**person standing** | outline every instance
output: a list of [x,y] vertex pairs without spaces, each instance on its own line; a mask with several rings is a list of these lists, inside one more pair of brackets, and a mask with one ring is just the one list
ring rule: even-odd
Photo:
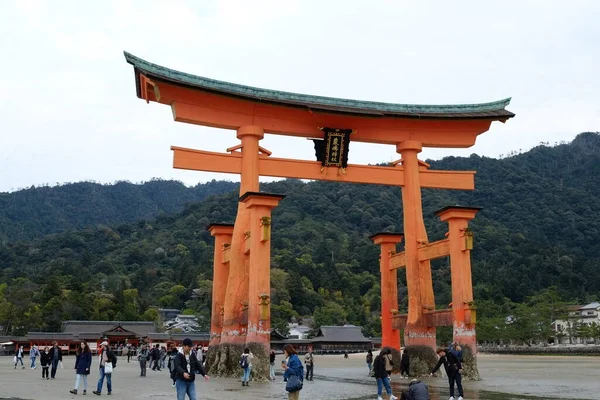
[[275,349],[271,349],[269,356],[270,368],[270,379],[274,381],[275,379],[275,364],[276,354],[274,350]]
[[127,346],[127,362],[130,363],[130,359],[132,355],[132,347],[130,343],[128,343]]
[[23,357],[24,349],[22,345],[18,348],[14,361],[14,369],[17,369],[17,365],[20,361],[23,370],[24,369],[25,369],[23,362]]
[[373,355],[372,350],[368,350],[366,358],[366,362],[368,367],[368,376],[372,375],[371,374],[373,359]]
[[172,385],[174,388],[176,384],[175,373],[175,368],[174,364],[175,358],[177,355],[178,351],[175,345],[173,345],[170,352],[169,351],[168,360],[168,364],[167,364],[171,379],[172,379]]
[[36,369],[36,360],[39,355],[40,355],[37,345],[34,344],[30,350],[30,354],[31,366],[30,364],[31,369]]
[[57,342],[53,341],[53,346],[50,351],[51,357],[51,379],[55,379],[56,371],[59,364],[60,362],[62,365],[62,351]]
[[249,386],[249,380],[252,367],[252,362],[254,355],[250,352],[249,348],[245,348],[240,358],[240,367],[243,369],[242,386]]
[[309,351],[310,352],[306,353],[304,361],[306,366],[306,380],[311,381],[313,380],[314,362],[313,354]]
[[160,365],[160,353],[159,344],[156,344],[154,348],[153,348],[151,352],[152,362],[152,370],[155,371],[159,371],[161,370]]
[[167,351],[165,347],[163,346],[161,346],[160,351],[160,358],[161,368],[165,368],[166,366],[166,361]]
[[402,392],[401,395],[400,400],[429,400],[430,398],[428,388],[424,383],[417,379],[413,379],[410,384],[407,392]]
[[286,387],[286,391],[288,391],[288,400],[298,400],[299,398],[304,376],[303,366],[293,345],[287,344],[284,348],[284,354],[287,361],[281,365],[284,369],[284,380],[287,381]]
[[410,374],[410,361],[409,354],[407,349],[404,349],[401,359],[400,366],[400,372],[402,378],[406,372],[406,379],[408,379]]
[[51,359],[50,350],[47,345],[41,353],[40,358],[40,363],[42,367],[42,379],[47,378],[45,379],[49,379],[49,367],[51,363]]
[[87,393],[87,378],[90,372],[91,365],[92,361],[92,354],[90,349],[88,345],[85,341],[82,341],[79,346],[76,353],[76,359],[75,363],[76,377],[75,385],[74,389],[69,392],[73,394],[77,394],[79,389],[80,381],[83,380],[83,394],[86,395]]
[[391,400],[397,400],[397,397],[392,394],[392,390],[388,373],[386,367],[387,349],[383,349],[380,353],[375,359],[373,364],[373,368],[374,376],[376,380],[377,384],[378,396],[378,400],[383,400],[382,395],[383,387],[385,387],[387,394]]
[[186,393],[190,400],[196,400],[195,381],[196,372],[199,372],[208,382],[209,378],[205,371],[203,366],[199,362],[195,355],[191,351],[193,343],[188,337],[183,340],[183,347],[177,354],[174,361],[175,378],[176,384],[177,400],[185,400]]
[[385,363],[385,368],[388,378],[390,378],[392,373],[394,364],[393,360],[393,356],[390,348],[385,348],[381,351],[380,355],[384,355],[383,356]]
[[101,344],[101,350],[99,356],[99,379],[97,385],[97,390],[92,392],[96,395],[101,395],[101,393],[105,377],[106,377],[107,381],[107,394],[110,395],[112,394],[112,370],[116,367],[117,359],[113,351],[109,349],[108,342],[104,341]]
[[440,367],[443,364],[448,377],[450,394],[450,400],[454,400],[454,386],[457,386],[459,396],[457,400],[463,400],[462,374],[462,366],[458,357],[451,352],[446,352],[444,348],[439,348],[436,353],[438,354],[439,358],[438,362],[429,375],[431,377]]
[[140,366],[140,377],[146,377],[147,369],[147,364],[149,356],[149,352],[147,348],[147,347],[146,343],[142,344],[138,351],[137,359],[138,359]]

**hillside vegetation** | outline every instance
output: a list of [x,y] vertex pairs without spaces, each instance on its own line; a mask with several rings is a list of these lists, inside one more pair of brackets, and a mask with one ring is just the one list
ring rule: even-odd
[[[233,222],[239,194],[231,182],[214,182],[187,189],[177,182],[155,181],[139,186],[124,184],[102,186],[86,183],[41,188],[1,195],[3,205],[0,227],[6,236],[0,247],[0,323],[7,332],[20,333],[29,330],[58,330],[63,319],[156,319],[155,306],[184,308],[209,320],[213,242],[205,227],[212,222]],[[467,158],[450,157],[430,163],[433,170],[476,170],[476,191],[468,192],[428,189],[423,191],[423,206],[430,241],[443,238],[447,228],[432,213],[446,205],[470,205],[484,207],[472,224],[476,239],[472,255],[474,292],[479,308],[479,338],[483,340],[547,340],[550,320],[564,311],[564,304],[594,300],[600,296],[600,134],[583,132],[572,143],[553,146],[541,145],[527,152],[498,160],[474,155]],[[273,323],[282,329],[290,317],[312,315],[317,325],[347,322],[363,326],[366,334],[379,335],[379,296],[378,249],[367,237],[378,231],[402,231],[401,191],[394,187],[287,180],[260,185],[262,191],[288,195],[273,213],[272,290]],[[432,263],[437,307],[446,307],[451,300],[448,259]],[[402,308],[407,304],[403,272],[399,273],[399,299]],[[40,232],[62,232],[27,241],[9,240],[36,237]],[[519,324],[504,324],[506,315],[516,316]],[[173,214],[189,199],[202,199]],[[88,193],[102,189],[101,202]],[[82,198],[99,207],[82,205]],[[10,236],[20,230],[22,235]]]

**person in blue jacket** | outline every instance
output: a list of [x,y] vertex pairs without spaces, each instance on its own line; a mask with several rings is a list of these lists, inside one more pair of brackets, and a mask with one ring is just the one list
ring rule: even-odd
[[83,395],[87,394],[87,378],[90,372],[91,365],[92,359],[92,354],[88,344],[83,340],[77,350],[75,364],[76,376],[75,388],[69,392],[76,395],[79,389],[80,381],[83,380]]
[[[292,344],[287,344],[284,348],[284,354],[287,360],[284,365],[282,362],[282,366],[284,369],[284,379],[287,379],[288,383],[286,387],[288,391],[288,400],[298,400],[300,393],[304,375],[304,369],[301,361],[299,358],[295,349]],[[292,376],[296,376],[300,383],[300,389],[292,391],[288,390],[288,386],[290,385]]]

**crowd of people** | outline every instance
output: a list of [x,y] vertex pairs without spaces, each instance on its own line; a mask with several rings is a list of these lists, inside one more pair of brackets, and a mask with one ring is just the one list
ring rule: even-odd
[[[112,374],[117,365],[117,355],[126,351],[128,363],[133,357],[138,361],[140,368],[140,377],[146,377],[148,368],[158,372],[167,367],[172,385],[176,390],[178,400],[183,400],[187,397],[191,400],[196,400],[195,377],[200,375],[209,381],[204,365],[203,349],[186,337],[180,348],[173,346],[169,349],[158,344],[151,346],[144,344],[137,348],[129,344],[116,350],[110,348],[107,341],[102,342],[97,354],[98,378],[96,389],[91,392],[96,395],[101,395],[106,380],[106,394],[112,394]],[[313,381],[315,360],[312,351],[305,353],[302,362],[295,349],[290,343],[284,347],[284,358],[281,363],[288,399],[299,399],[304,380]],[[456,342],[447,347],[437,349],[438,361],[428,376],[432,377],[443,365],[449,384],[450,400],[463,400],[462,373],[462,350]],[[365,357],[370,376],[376,379],[378,400],[382,400],[384,388],[390,400],[399,399],[392,393],[391,376],[395,366],[391,349],[385,348],[375,357],[370,349]],[[58,367],[62,367],[62,352],[56,341],[51,348],[47,346],[41,350],[34,344],[29,352],[31,369],[36,369],[38,357],[42,370],[42,379],[55,379]],[[74,387],[69,393],[76,394],[87,394],[88,378],[90,374],[94,357],[87,342],[82,341],[77,348],[74,367],[76,375]],[[419,379],[412,379],[406,391],[400,392],[400,400],[429,400],[428,387]],[[252,367],[255,356],[249,348],[245,348],[239,359],[242,386],[250,386]],[[401,379],[410,379],[410,358],[408,350],[402,348],[399,369]],[[20,366],[24,369],[24,348],[20,345],[14,357],[14,369]],[[269,356],[269,379],[275,380],[276,352],[271,350]],[[455,398],[455,386],[459,396]]]

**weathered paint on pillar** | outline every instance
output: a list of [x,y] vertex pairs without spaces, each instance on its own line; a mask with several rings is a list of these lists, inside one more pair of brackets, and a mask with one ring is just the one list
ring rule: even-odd
[[403,235],[391,233],[378,233],[370,237],[376,245],[380,245],[380,266],[381,288],[381,318],[382,340],[382,347],[388,347],[399,350],[401,346],[400,331],[394,328],[392,315],[398,314],[397,272],[395,269],[390,270],[390,257],[391,253],[396,251],[396,244],[402,241]]
[[402,165],[404,169],[405,184],[402,188],[403,211],[405,242],[407,289],[409,302],[408,317],[405,332],[405,345],[424,345],[436,348],[436,332],[435,327],[428,327],[424,315],[425,309],[434,309],[435,305],[431,275],[430,261],[418,262],[418,245],[428,241],[423,218],[420,180],[419,173],[419,163],[417,155],[422,149],[422,143],[414,140],[408,140],[396,144],[397,152],[402,155]]
[[[246,234],[250,229],[250,212],[243,203],[239,203],[232,237],[229,272],[223,322],[223,331],[221,337],[221,342],[232,343],[245,343],[247,330],[248,290],[249,267],[247,254],[245,254],[245,244]],[[259,150],[259,141],[265,136],[262,128],[255,126],[242,126],[237,131],[237,136],[241,141],[242,165],[240,191],[240,196],[247,192],[259,192],[259,172],[258,168]]]
[[453,340],[462,345],[469,345],[473,353],[476,354],[476,332],[475,328],[476,318],[476,312],[473,303],[473,295],[471,269],[470,252],[472,248],[472,236],[468,228],[468,222],[473,219],[480,208],[462,207],[447,207],[435,213],[443,221],[447,221],[449,225],[448,237],[450,244],[450,254],[452,297],[453,323]]
[[213,278],[212,301],[211,318],[210,339],[209,346],[219,345],[221,337],[225,297],[229,272],[229,265],[224,261],[223,254],[226,246],[230,246],[234,226],[231,224],[210,224],[207,229],[215,239],[213,265]]
[[250,211],[250,232],[249,279],[248,316],[248,327],[246,343],[261,343],[268,354],[270,347],[270,264],[271,240],[271,212],[285,196],[281,195],[251,192],[247,192],[240,198],[240,202]]

